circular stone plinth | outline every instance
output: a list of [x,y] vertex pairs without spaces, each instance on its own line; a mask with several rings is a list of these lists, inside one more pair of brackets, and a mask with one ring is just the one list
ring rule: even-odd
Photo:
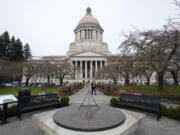
[[65,107],[60,109],[54,114],[53,119],[55,123],[65,128],[81,131],[98,131],[110,129],[120,125],[121,124],[125,121],[125,116],[119,109],[104,105],[101,105],[99,109],[95,107],[87,108],[88,107],[81,108],[79,111],[79,105],[72,105],[74,106]]

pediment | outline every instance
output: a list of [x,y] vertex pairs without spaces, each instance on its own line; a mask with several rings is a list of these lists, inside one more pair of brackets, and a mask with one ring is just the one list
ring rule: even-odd
[[86,51],[84,52],[80,52],[73,55],[73,56],[80,57],[92,57],[90,56],[94,57],[97,57],[104,56],[106,55],[96,52],[90,51]]

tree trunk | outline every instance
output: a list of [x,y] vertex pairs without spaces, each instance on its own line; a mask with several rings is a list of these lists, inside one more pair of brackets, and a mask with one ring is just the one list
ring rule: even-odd
[[163,75],[165,74],[161,73],[158,73],[158,90],[163,90],[163,82],[164,80]]
[[147,85],[150,85],[150,78],[148,77],[146,77],[147,83]]
[[174,85],[178,85],[178,76],[175,71],[170,71],[172,75],[174,81]]
[[25,86],[28,86],[29,82],[29,79],[31,78],[27,77],[26,76],[26,81]]
[[125,77],[125,85],[130,85],[129,76],[127,74]]
[[48,83],[47,81],[49,87],[50,85],[50,78],[51,77],[47,76],[47,79]]
[[60,78],[60,86],[62,86],[63,82],[63,78]]
[[114,83],[115,86],[117,83],[116,79],[113,79]]

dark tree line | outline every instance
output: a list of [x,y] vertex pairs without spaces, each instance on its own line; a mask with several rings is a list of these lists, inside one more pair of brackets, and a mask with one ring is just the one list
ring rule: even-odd
[[9,33],[6,30],[4,33],[0,35],[0,59],[11,61],[24,61],[32,57],[30,47],[28,44],[23,45],[22,41],[19,38],[17,39],[16,40],[14,36],[10,37]]
[[16,39],[13,35],[12,38],[6,30],[4,33],[0,34],[0,86],[1,84],[2,83],[16,81],[21,81],[23,68],[23,63],[25,62],[32,57],[30,47],[28,44],[23,45],[22,41],[18,38]]

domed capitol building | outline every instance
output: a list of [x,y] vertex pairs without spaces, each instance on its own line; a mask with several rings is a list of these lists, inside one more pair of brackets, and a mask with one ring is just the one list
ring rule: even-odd
[[68,57],[73,66],[77,68],[76,72],[75,77],[77,80],[89,80],[93,79],[96,71],[100,69],[104,66],[106,65],[106,56],[110,54],[107,43],[103,42],[103,33],[104,31],[100,25],[97,19],[92,15],[91,10],[90,8],[87,8],[85,16],[80,20],[77,26],[74,30],[75,37],[75,41],[74,42],[70,44],[66,57]]
[[[86,9],[86,13],[85,16],[81,18],[78,24],[75,28],[74,30],[75,40],[74,42],[70,43],[68,53],[67,51],[66,56],[44,56],[41,58],[37,60],[38,59],[32,59],[35,61],[50,60],[54,61],[58,61],[59,63],[63,63],[64,60],[68,60],[68,62],[72,65],[74,74],[74,78],[66,77],[63,82],[85,82],[89,80],[94,80],[96,72],[101,69],[105,66],[107,65],[107,56],[110,56],[111,54],[109,51],[107,43],[103,41],[103,33],[104,31],[99,22],[92,14],[91,10],[89,7]],[[47,82],[47,78],[39,75],[34,75],[34,76],[30,78],[29,82],[32,83],[45,83]],[[142,78],[138,77],[131,79],[132,82],[138,82],[145,83],[146,79],[141,77]],[[59,80],[54,76],[55,77],[51,77],[51,83],[59,84]],[[106,82],[113,81],[107,78],[103,78],[98,81],[104,81]],[[154,74],[151,78],[151,83],[156,82]],[[120,78],[118,82],[119,83],[124,84],[124,79]],[[22,83],[26,81],[26,78],[25,75],[22,79]]]
[[[93,80],[95,76],[95,72],[104,67],[107,63],[106,55],[107,56],[111,54],[109,51],[107,42],[103,42],[103,33],[104,31],[100,25],[99,21],[93,16],[90,8],[89,7],[86,9],[86,13],[85,16],[81,18],[78,24],[74,30],[75,40],[74,42],[70,43],[69,47],[69,51],[66,54],[66,56],[45,56],[40,59],[35,61],[48,60],[53,60],[58,61],[60,62],[66,60],[64,59],[68,59],[68,62],[75,68],[76,66],[75,75],[73,79],[67,79],[66,77],[64,81],[70,81],[68,82],[76,81],[80,82],[89,80]],[[48,80],[46,78],[40,77],[36,75],[29,80],[31,83],[36,82],[40,82],[44,83]],[[51,78],[51,82],[55,83],[59,83],[58,79],[54,78]],[[25,82],[25,77],[23,77],[21,82]]]

